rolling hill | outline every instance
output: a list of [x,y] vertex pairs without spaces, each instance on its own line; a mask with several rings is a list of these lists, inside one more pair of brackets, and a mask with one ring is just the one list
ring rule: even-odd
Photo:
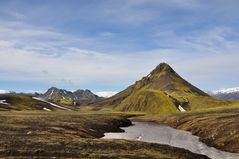
[[124,90],[115,95],[110,98],[97,102],[93,105],[98,106],[110,106],[119,111],[137,111],[150,113],[154,114],[163,113],[168,113],[179,112],[182,108],[187,111],[191,110],[195,110],[213,107],[226,105],[231,102],[215,99],[213,98],[201,90],[191,84],[185,80],[172,69],[169,65],[165,63],[161,63],[148,75],[135,83]]
[[0,97],[0,111],[7,111],[12,110],[16,111],[33,110],[44,110],[46,111],[61,110],[57,108],[52,106],[51,104],[44,102],[33,99],[31,96],[29,96],[22,94],[1,94]]

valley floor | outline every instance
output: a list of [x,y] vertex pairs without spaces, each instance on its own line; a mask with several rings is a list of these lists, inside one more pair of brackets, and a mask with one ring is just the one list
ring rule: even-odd
[[59,158],[118,158],[157,158],[172,159],[170,158],[185,159],[192,158],[196,159],[207,158],[207,157],[191,153],[189,151],[164,145],[146,143],[142,142],[121,140],[113,140],[99,139],[106,132],[116,132],[123,131],[118,127],[123,126],[127,126],[131,124],[131,122],[125,118],[132,117],[132,114],[110,113],[90,113],[68,112],[42,112],[0,112],[0,157],[3,158],[9,157],[10,158],[20,158],[35,157],[48,158],[52,157]]
[[151,121],[159,123],[164,123],[172,127],[192,132],[195,135],[199,136],[201,141],[205,142],[208,146],[212,146],[221,150],[230,152],[239,153],[239,108],[235,107],[230,107],[232,108],[227,108],[213,109],[205,111],[191,112],[173,114],[169,115],[153,116],[145,116],[137,117],[132,120],[137,121]]

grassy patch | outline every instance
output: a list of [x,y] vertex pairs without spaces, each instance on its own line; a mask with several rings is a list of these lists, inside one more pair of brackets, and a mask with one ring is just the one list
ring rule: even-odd
[[43,108],[46,108],[52,110],[60,110],[51,106],[50,104],[33,99],[29,96],[24,95],[20,94],[3,94],[5,95],[0,95],[0,100],[7,100],[5,101],[9,104],[8,105],[2,104],[0,104],[0,110],[3,111],[15,110],[15,111],[32,110],[43,110]]
[[58,103],[61,105],[71,105],[72,106],[73,105],[73,101],[70,99],[60,99]]
[[136,92],[132,94],[126,99],[118,106],[117,105],[116,110],[125,111],[136,111],[150,113],[152,114],[167,113],[177,112],[178,110],[172,100],[171,101],[164,92],[150,89],[144,89],[146,90],[141,90]]
[[60,112],[0,112],[0,121],[1,119],[0,128],[0,157],[4,158],[7,157],[21,158],[34,157],[51,158],[49,157],[63,158],[124,158],[160,158],[164,159],[166,158],[171,159],[175,158],[179,159],[198,158],[198,159],[207,157],[194,154],[185,150],[164,145],[146,143],[133,141],[119,140],[113,140],[99,139],[97,138],[102,137],[104,132],[108,132],[121,131],[118,126],[125,126],[130,124],[126,118],[134,116],[134,113],[125,114],[121,113],[89,113],[67,112]]

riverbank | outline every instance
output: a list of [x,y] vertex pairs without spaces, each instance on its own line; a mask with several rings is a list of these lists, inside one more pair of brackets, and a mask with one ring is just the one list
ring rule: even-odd
[[119,132],[123,130],[118,127],[128,126],[132,123],[126,118],[134,116],[134,114],[116,113],[89,113],[69,112],[60,112],[0,112],[0,158],[19,158],[36,157],[49,158],[53,157],[60,158],[58,157],[67,158],[140,158],[166,158],[189,159],[187,158],[203,159],[207,157],[198,155],[185,150],[164,145],[154,144],[134,141],[118,140],[107,140],[99,139],[106,132]]
[[133,121],[150,121],[160,123],[164,123],[174,128],[189,131],[193,134],[200,137],[200,140],[208,145],[224,151],[230,152],[239,153],[239,108],[229,108],[227,109],[222,109],[206,111],[196,112],[190,112],[173,114],[169,115],[155,116],[144,116],[133,118]]
[[212,147],[210,147],[200,141],[199,142],[199,137],[192,135],[190,132],[172,128],[172,127],[168,126],[164,124],[159,124],[152,122],[133,122],[133,125],[128,127],[124,127],[125,132],[123,134],[122,132],[118,133],[105,133],[104,139],[119,139],[136,140],[144,142],[154,143],[167,145],[188,150],[194,153],[199,154],[205,155],[212,159],[238,159],[239,157],[239,153],[235,154],[236,153],[232,153],[221,151]]

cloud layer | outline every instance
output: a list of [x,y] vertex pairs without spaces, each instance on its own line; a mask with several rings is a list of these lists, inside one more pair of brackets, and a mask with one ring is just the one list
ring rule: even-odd
[[113,91],[105,91],[101,92],[96,92],[97,95],[101,97],[106,97],[107,98],[112,96],[118,93],[119,92]]
[[10,93],[10,91],[4,90],[0,90],[0,94],[3,94]]
[[239,71],[238,63],[239,53],[238,15],[238,1],[211,1],[206,4],[199,0],[173,0],[169,2],[161,0],[149,0],[105,1],[97,2],[73,1],[69,3],[63,0],[60,4],[54,1],[45,1],[37,5],[23,1],[19,2],[13,1],[0,4],[0,62],[0,81],[6,85],[1,85],[3,89],[15,90],[10,82],[15,83],[14,87],[26,90],[42,90],[52,85],[69,89],[86,88],[92,89],[96,92],[108,90],[119,91],[148,73],[161,62],[167,62],[175,68],[181,75],[194,84],[205,90],[227,87],[233,87],[238,85]]

